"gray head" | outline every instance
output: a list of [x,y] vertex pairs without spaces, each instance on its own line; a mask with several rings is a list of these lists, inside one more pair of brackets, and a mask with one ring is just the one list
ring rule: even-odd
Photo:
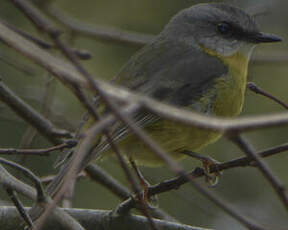
[[168,38],[179,39],[189,43],[195,43],[205,48],[213,51],[222,56],[230,56],[240,50],[247,51],[249,52],[256,44],[264,42],[277,42],[282,40],[274,35],[272,35],[261,33],[253,18],[241,9],[230,5],[219,3],[212,3],[210,4],[199,4],[180,12],[170,21],[161,34]]

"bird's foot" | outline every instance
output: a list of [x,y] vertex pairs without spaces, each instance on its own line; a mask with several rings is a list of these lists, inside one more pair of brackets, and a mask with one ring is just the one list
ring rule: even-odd
[[131,165],[135,172],[140,182],[140,184],[143,189],[142,194],[141,192],[141,197],[140,199],[148,205],[148,207],[152,209],[158,207],[158,199],[156,195],[154,196],[150,196],[148,192],[149,192],[149,187],[151,186],[150,184],[145,178],[137,166],[135,162],[130,158],[129,160]]
[[214,186],[218,183],[221,172],[217,171],[214,171],[212,174],[210,169],[214,166],[215,169],[219,163],[219,162],[212,158],[207,156],[204,156],[195,152],[184,150],[185,151],[180,152],[189,156],[197,159],[201,161],[203,165],[203,167],[205,171],[205,180],[209,185],[213,187]]

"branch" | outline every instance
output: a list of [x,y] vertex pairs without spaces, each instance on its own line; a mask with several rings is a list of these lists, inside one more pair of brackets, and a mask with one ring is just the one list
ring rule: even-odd
[[[55,46],[34,36],[12,25],[7,23],[8,22],[3,22],[5,25],[15,32],[21,35],[28,40],[30,40],[41,48],[46,49],[55,49]],[[79,59],[84,60],[88,60],[92,58],[92,56],[89,52],[85,50],[81,50],[73,48],[71,48],[72,51]]]
[[[112,192],[119,197],[123,199],[126,199],[130,197],[128,190],[104,172],[97,166],[93,164],[89,164],[85,169],[88,176],[95,180],[99,183],[106,187]],[[181,176],[174,178],[170,179],[149,187],[148,192],[148,197],[152,196],[173,190],[178,189],[189,181],[186,177]],[[226,170],[237,167],[242,167],[254,165],[254,158],[250,157],[243,157],[224,162],[216,165],[212,165],[209,170],[212,173],[218,172]],[[257,153],[256,154],[264,158],[272,156],[288,150],[288,144],[284,144],[279,146],[278,146],[267,149]],[[187,173],[190,177],[195,178],[199,178],[205,176],[206,174],[203,169],[197,168],[192,171]],[[136,207],[137,209],[137,204],[134,199],[130,199],[126,204],[129,209]]]
[[61,130],[54,127],[52,123],[35,110],[29,105],[27,104],[20,98],[11,91],[0,79],[0,99],[16,113],[23,119],[37,129],[40,134],[44,136],[53,143],[54,143],[58,144],[62,142],[57,138],[62,138],[66,137],[70,138],[72,137],[70,133],[65,130]]
[[[98,80],[94,79],[106,94],[117,100],[132,104],[135,108],[141,106],[162,117],[198,127],[217,130],[224,132],[228,130],[237,130],[241,131],[252,130],[268,127],[279,126],[288,124],[288,113],[282,113],[271,115],[252,116],[247,118],[237,118],[227,119],[223,118],[209,117],[190,111],[185,110],[156,101],[145,96],[134,93],[127,89],[123,89],[122,87],[115,87],[108,83]],[[76,85],[88,88],[91,86],[84,80],[82,78],[76,69],[72,65],[57,57],[53,56],[15,33],[0,22],[0,38],[8,44],[44,68],[58,78],[63,84],[71,89],[71,85]]]
[[[177,190],[178,189],[185,184],[189,182],[188,178],[184,176],[181,176],[174,178],[163,181],[158,184],[148,187],[148,197],[149,197],[173,190]],[[215,165],[212,165],[209,170],[210,173],[214,173],[219,172],[237,167],[253,166],[255,162],[253,157],[244,157],[235,159]],[[264,158],[272,156],[288,150],[288,144],[285,144],[278,146],[267,149],[256,154]],[[192,178],[199,178],[207,175],[204,169],[198,167],[191,171],[186,174]],[[121,208],[128,209],[137,207],[137,204],[135,200],[130,198],[125,203]]]
[[34,183],[35,188],[37,192],[37,196],[36,201],[40,203],[44,202],[46,199],[45,193],[40,180],[35,174],[28,169],[18,164],[11,161],[6,160],[2,158],[0,158],[0,163],[3,164],[4,164],[19,171],[26,177]]
[[30,229],[33,225],[33,223],[30,217],[24,208],[23,204],[22,204],[17,195],[11,188],[6,188],[6,191],[9,197],[14,204],[18,212],[25,222]]
[[131,46],[141,47],[150,42],[157,36],[127,31],[114,28],[110,28],[102,26],[90,25],[86,23],[76,20],[57,8],[53,6],[46,7],[46,9],[49,14],[58,20],[62,24],[77,34],[81,34],[87,36],[92,37],[98,40],[106,42],[111,42],[122,45]]
[[1,61],[6,64],[10,66],[15,69],[15,70],[24,74],[28,76],[34,76],[36,75],[36,71],[30,66],[27,66],[29,65],[23,63],[16,58],[15,57],[11,57],[11,55],[8,55],[3,52],[0,52],[0,61]]
[[72,148],[76,146],[77,142],[73,140],[69,140],[71,141],[66,141],[63,143],[59,145],[48,148],[42,149],[16,149],[10,148],[4,149],[6,148],[0,148],[0,156],[1,154],[10,155],[26,155],[43,156],[47,156],[52,152],[58,150],[62,150],[66,148]]
[[[111,211],[105,211],[82,209],[61,209],[69,214],[82,224],[86,230],[102,230],[106,229],[115,230],[130,230],[134,229],[141,230],[148,230],[148,223],[146,218],[140,216],[130,215],[125,216],[121,217],[111,215]],[[1,230],[23,230],[23,226],[19,225],[19,219],[17,211],[14,207],[0,206],[0,226]],[[207,229],[179,224],[171,222],[154,219],[155,224],[159,229],[172,230],[209,230]],[[67,230],[69,229],[60,225],[58,221],[55,217],[50,216],[48,221],[42,229],[43,230]]]
[[288,109],[288,104],[286,103],[285,103],[276,97],[265,91],[259,87],[254,83],[252,82],[248,82],[247,85],[249,89],[253,92],[257,94],[259,94],[266,97],[279,104],[283,107],[283,108]]
[[[157,195],[158,194],[176,189],[185,184],[188,182],[187,178],[181,176],[168,180],[166,180],[156,185],[150,187],[148,192],[149,196]],[[216,165],[212,165],[209,170],[212,173],[218,172],[230,169],[237,167],[242,167],[254,165],[254,158],[252,157],[242,157],[240,158],[235,159],[222,163],[220,163]],[[264,158],[272,156],[288,150],[288,144],[282,144],[284,145],[277,146],[263,151],[256,154]],[[203,177],[206,173],[201,168],[197,168],[192,171],[187,173],[190,177],[195,178]]]
[[[5,168],[3,168],[0,164],[0,182],[4,187],[9,188],[35,201],[36,201],[37,197],[35,189],[28,185],[22,182],[7,172]],[[73,218],[62,210],[57,208],[53,211],[52,215],[59,224],[59,226],[63,228],[63,229],[76,230],[83,229]],[[9,228],[10,224],[9,220],[6,224],[7,225],[3,224],[7,229],[15,229],[13,228]],[[0,218],[0,222],[3,221],[5,222],[5,218]],[[51,199],[48,199],[48,202],[51,202]],[[38,211],[37,215],[39,215],[39,209]],[[19,226],[17,225],[17,227],[21,227],[19,224]],[[13,223],[17,224],[17,222]]]
[[288,210],[288,195],[286,190],[284,186],[280,180],[274,175],[268,165],[262,160],[260,156],[255,153],[252,147],[244,138],[237,133],[236,134],[232,133],[229,137],[246,155],[254,160],[256,165],[259,169],[263,175],[271,185],[287,210]]
[[[94,181],[102,185],[108,189],[111,192],[123,200],[127,199],[133,195],[130,192],[126,187],[122,185],[115,179],[103,170],[96,165],[94,164],[89,164],[85,169],[86,175]],[[152,208],[148,211],[150,211],[153,216],[153,217],[170,221],[176,222],[175,218],[174,218],[158,208]],[[136,204],[136,208],[140,208],[137,206]]]

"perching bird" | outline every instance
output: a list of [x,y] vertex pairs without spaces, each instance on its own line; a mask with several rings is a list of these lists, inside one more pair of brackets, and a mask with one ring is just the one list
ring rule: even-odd
[[[253,18],[241,9],[226,4],[213,3],[209,4],[199,4],[183,10],[174,16],[152,43],[147,45],[132,57],[117,76],[115,82],[130,89],[163,102],[208,115],[214,115],[222,117],[233,117],[239,114],[242,109],[246,87],[248,63],[253,49],[258,43],[278,42],[282,40],[277,36],[260,32]],[[172,157],[177,160],[185,157],[184,151],[197,151],[209,144],[215,142],[222,134],[215,131],[201,129],[165,119],[141,109],[133,116],[137,124],[144,128],[147,133]],[[150,166],[162,164],[164,162],[134,135],[130,133],[125,125],[117,123],[110,129],[111,135],[123,153],[132,158],[137,164]],[[106,155],[110,151],[109,144],[103,140],[95,149],[96,154]]]

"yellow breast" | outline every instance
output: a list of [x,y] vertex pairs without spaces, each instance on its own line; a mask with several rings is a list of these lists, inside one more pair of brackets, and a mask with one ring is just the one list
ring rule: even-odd
[[218,57],[228,67],[228,71],[227,75],[217,79],[215,87],[216,89],[216,98],[213,104],[214,110],[214,114],[218,116],[231,117],[238,115],[242,110],[247,80],[247,74],[249,58],[249,54],[238,52],[231,56],[227,57],[223,57],[219,55],[212,51],[204,50],[209,54]]

